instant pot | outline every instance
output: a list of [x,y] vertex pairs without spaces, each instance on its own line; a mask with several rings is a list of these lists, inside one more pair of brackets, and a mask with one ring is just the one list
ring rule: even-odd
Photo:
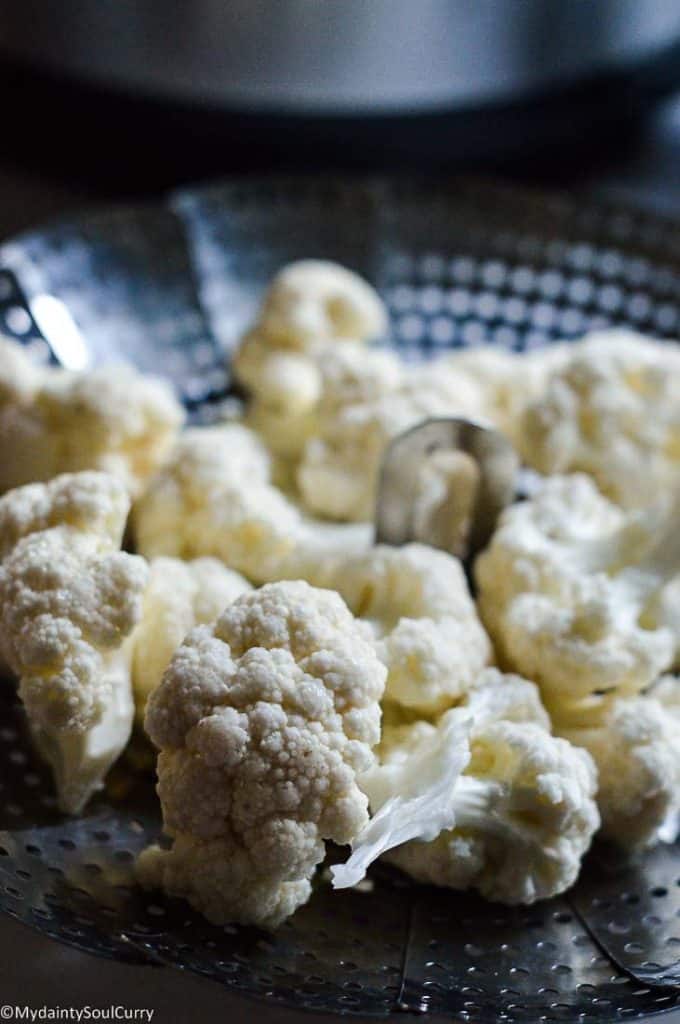
[[637,119],[658,97],[680,83],[680,4],[675,0],[335,0],[65,0],[48,5],[41,0],[0,0],[0,64],[12,77],[13,93],[27,104],[42,80],[43,93],[32,112],[45,132],[58,123],[64,151],[89,142],[92,148],[112,150],[133,131],[139,145],[158,154],[172,143],[185,162],[216,172],[225,146],[274,154],[277,168],[325,154],[341,162],[384,162],[399,157],[413,164],[428,158],[459,162],[498,160],[601,136],[604,129]]
[[22,4],[2,3],[1,49],[32,63],[107,86],[243,111],[347,116],[437,112],[508,101],[579,81],[598,72],[631,67],[655,58],[680,37],[680,5],[674,0],[477,0],[233,0],[163,0],[61,0],[57,5],[31,0]]

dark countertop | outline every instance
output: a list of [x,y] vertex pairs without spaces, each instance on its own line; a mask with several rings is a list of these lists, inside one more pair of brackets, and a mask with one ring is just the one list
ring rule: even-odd
[[[107,1007],[123,1000],[129,1008],[153,1008],[155,1022],[179,1024],[199,1018],[211,1020],[228,1013],[232,1021],[266,1020],[268,1024],[290,1024],[294,1021],[329,1021],[328,1017],[296,1012],[234,997],[215,983],[163,967],[136,967],[92,957],[46,939],[7,917],[0,917],[0,1004],[59,1007]],[[583,188],[643,204],[663,212],[680,214],[680,98],[664,105],[638,141],[623,154],[612,153],[611,162],[598,157],[597,166],[566,161],[538,183]],[[112,196],[81,184],[75,185],[26,168],[0,156],[0,238],[8,238],[12,234],[80,206],[110,200]],[[667,1024],[680,1024],[680,1010],[663,1016]],[[130,992],[135,993],[134,1003],[128,1002]]]

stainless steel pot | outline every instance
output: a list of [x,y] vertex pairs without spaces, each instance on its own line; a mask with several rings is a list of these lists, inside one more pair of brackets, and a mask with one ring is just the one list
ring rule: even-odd
[[521,99],[560,85],[571,85],[596,73],[620,69],[649,59],[680,38],[680,4],[675,0],[192,0],[63,0],[47,4],[42,0],[0,0],[0,52],[46,70],[56,70],[88,82],[153,96],[201,103],[249,113],[288,113],[331,116],[437,112]]

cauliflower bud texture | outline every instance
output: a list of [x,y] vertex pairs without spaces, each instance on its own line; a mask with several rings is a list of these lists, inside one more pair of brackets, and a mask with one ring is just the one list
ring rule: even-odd
[[643,513],[626,513],[600,494],[588,476],[549,477],[533,497],[506,510],[488,549],[478,558],[475,569],[479,592],[479,609],[503,660],[512,668],[538,681],[551,714],[557,714],[601,691],[618,691],[619,696],[636,694],[654,682],[676,659],[680,641],[676,624],[680,622],[678,576],[680,572],[676,501]]
[[133,706],[130,676],[130,645],[127,640],[139,619],[147,573],[145,560],[119,551],[129,505],[126,489],[118,480],[100,472],[61,475],[47,484],[32,484],[7,493],[0,501],[0,655],[20,681],[19,689],[34,741],[53,771],[60,808],[73,814],[80,811],[127,743],[132,726]]
[[216,559],[205,557],[186,562],[175,558],[159,557],[151,561],[140,623],[134,631],[132,668],[133,686],[138,720],[142,721],[149,696],[158,685],[174,653],[193,626],[215,621],[224,610],[241,594],[251,589],[245,578],[229,569]]
[[[388,444],[394,437],[423,420],[435,416],[460,415],[479,416],[482,403],[478,385],[466,377],[442,370],[437,363],[415,367],[400,366],[393,357],[394,372],[369,377],[373,387],[364,389],[338,391],[338,383],[345,380],[336,371],[337,358],[330,358],[324,367],[325,385],[318,407],[315,423],[297,468],[297,483],[304,503],[312,513],[352,522],[372,519],[375,509],[377,486],[382,458]],[[360,370],[354,376],[360,379]]]
[[149,559],[164,555],[185,559],[213,556],[256,583],[299,576],[305,560],[329,555],[331,551],[367,547],[370,541],[370,528],[319,523],[305,518],[296,504],[270,482],[271,466],[269,454],[257,435],[242,425],[234,423],[212,428],[192,428],[182,434],[169,459],[134,506],[133,525],[138,550]]
[[19,344],[0,338],[0,441],[4,455],[0,467],[0,492],[32,482],[48,480],[60,473],[99,470],[112,474],[122,481],[133,496],[139,493],[147,479],[163,461],[184,419],[184,413],[168,385],[159,379],[142,375],[127,365],[106,366],[80,372],[33,365]]
[[141,884],[161,887],[188,900],[214,923],[237,922],[275,927],[310,897],[312,874],[324,855],[324,839],[348,844],[368,821],[367,800],[356,779],[374,763],[372,749],[380,739],[380,704],[386,671],[361,629],[337,593],[316,589],[300,581],[270,584],[238,598],[212,626],[199,626],[188,635],[149,701],[145,725],[158,749],[158,788],[166,831],[172,838],[172,849],[148,848],[137,863]]
[[561,893],[574,883],[599,821],[595,800],[596,772],[589,754],[550,734],[550,723],[534,684],[516,676],[504,676],[495,669],[486,669],[478,678],[476,687],[457,705],[434,722],[421,721],[386,726],[379,751],[379,763],[363,775],[360,783],[369,797],[373,818],[354,841],[351,860],[334,870],[334,883],[341,887],[357,883],[372,860],[380,854],[419,881],[460,889],[477,888],[489,899],[510,904],[529,903]]
[[327,355],[337,346],[374,340],[385,332],[387,320],[383,303],[372,287],[357,274],[335,263],[318,260],[302,260],[284,267],[274,278],[265,296],[255,325],[244,337],[234,357],[234,370],[240,382],[248,388],[252,397],[249,419],[278,455],[297,456],[312,425],[314,411],[321,392],[321,367]]
[[[321,388],[314,420],[297,469],[297,484],[306,507],[314,513],[343,520],[360,521],[373,518],[381,462],[387,445],[399,434],[429,417],[467,416],[497,426],[515,441],[521,416],[528,402],[538,395],[550,372],[563,359],[562,347],[520,355],[503,352],[491,346],[459,352],[416,365],[406,364],[390,353],[346,346],[328,354],[321,368]],[[449,489],[452,499],[460,481],[456,475]]]
[[566,363],[551,376],[546,391],[530,404],[524,416],[519,436],[522,453],[527,463],[545,474],[584,472],[594,477],[603,493],[624,507],[644,507],[659,497],[666,488],[680,486],[680,351],[675,343],[658,341],[619,329],[591,334],[569,347]]
[[674,841],[677,836],[680,816],[680,680],[675,675],[663,678],[645,694],[633,698],[597,697],[587,707],[555,722],[559,733],[592,755],[598,770],[598,800],[604,834],[624,846],[641,847],[653,845],[660,840]]
[[420,544],[409,544],[400,548],[379,545],[361,553],[315,560],[308,568],[306,577],[312,583],[338,591],[354,614],[367,623],[378,655],[387,668],[386,698],[411,712],[426,716],[438,713],[452,705],[474,686],[479,673],[491,659],[491,644],[477,615],[460,562],[451,555]]
[[556,733],[591,752],[599,772],[598,802],[605,834],[627,846],[649,845],[670,832],[667,823],[678,807],[680,787],[677,704],[671,700],[673,689],[667,682],[663,689],[654,685],[661,673],[677,662],[680,648],[680,560],[677,505],[673,498],[644,513],[623,511],[599,493],[589,477],[578,475],[548,479],[531,499],[506,510],[489,548],[479,558],[476,566],[480,610],[504,663],[538,681]]

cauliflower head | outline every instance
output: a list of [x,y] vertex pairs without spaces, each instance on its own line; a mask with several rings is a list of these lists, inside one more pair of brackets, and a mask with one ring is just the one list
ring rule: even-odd
[[680,636],[674,631],[679,618],[677,577],[680,572],[675,502],[644,513],[625,513],[598,492],[591,479],[583,475],[548,478],[533,497],[506,510],[489,547],[478,558],[475,569],[479,593],[478,607],[503,663],[538,682],[550,713],[558,718],[573,706],[602,691],[615,691],[621,696],[634,695],[647,687],[676,660]]
[[276,454],[292,456],[298,454],[312,426],[312,417],[321,392],[321,369],[324,359],[341,343],[354,346],[384,334],[387,320],[383,303],[371,286],[356,274],[335,263],[305,259],[285,267],[276,275],[266,294],[255,325],[244,337],[234,357],[234,369],[238,379],[253,396],[248,421],[260,431]]
[[260,435],[269,450],[281,459],[296,461],[307,439],[314,431],[315,413],[321,385],[319,369],[314,358],[304,353],[273,350],[268,340],[252,332],[244,338],[234,357],[233,365],[238,381],[247,388],[250,397],[243,422]]
[[[299,353],[281,352],[267,359],[267,371],[276,381],[276,388],[265,383],[264,368],[253,367],[253,376],[259,383],[259,391],[247,407],[246,423],[261,436],[271,451],[295,464],[302,453],[306,440],[319,432],[319,421],[325,421],[341,404],[373,398],[395,386],[403,371],[402,363],[393,353],[352,341],[345,341],[340,345],[329,346],[317,363]],[[295,370],[298,363],[304,363],[306,384],[302,385],[302,373]],[[250,385],[251,396],[256,394]]]
[[187,899],[214,923],[235,922],[275,927],[309,898],[311,876],[324,855],[324,839],[348,844],[367,821],[367,800],[358,785],[357,776],[371,766],[380,733],[380,702],[386,671],[339,595],[298,582],[273,583],[238,598],[213,625],[194,628],[174,656],[159,687],[150,695],[145,726],[158,749],[158,788],[166,831],[174,838],[170,851],[152,847],[141,856],[137,870],[144,886],[160,886]]
[[452,556],[424,545],[414,543],[398,548],[380,544],[364,552],[321,558],[304,567],[305,576],[312,584],[337,590],[354,614],[367,624],[378,656],[387,668],[386,698],[405,709],[425,715],[436,714],[449,707],[474,686],[478,675],[491,659],[491,644],[478,618],[460,562]]
[[590,753],[597,767],[599,779],[597,800],[602,820],[602,833],[625,847],[642,847],[652,845],[662,839],[673,841],[677,836],[680,802],[680,679],[668,675],[644,695],[630,698],[596,698],[590,706],[556,724],[559,734]]
[[55,368],[33,366],[19,345],[0,340],[0,439],[4,452],[0,473],[0,492],[33,482],[47,480],[62,473],[95,470],[107,472],[121,480],[132,495],[139,493],[145,481],[163,461],[184,419],[183,411],[167,384],[154,378],[142,375],[129,366],[109,366],[78,373]]
[[596,772],[589,754],[550,734],[548,718],[535,685],[517,676],[505,676],[493,668],[481,673],[475,689],[434,723],[423,720],[385,727],[377,765],[362,776],[361,785],[369,797],[373,818],[355,840],[351,859],[334,873],[341,885],[354,883],[379,852],[418,881],[460,889],[477,888],[489,899],[509,904],[529,903],[561,893],[574,882],[599,821],[595,800]]
[[[521,415],[530,400],[540,394],[552,368],[558,366],[563,358],[561,345],[525,354],[506,353],[493,346],[458,352],[416,365],[403,364],[393,354],[374,352],[354,351],[348,346],[338,350],[324,362],[321,372],[322,388],[316,407],[315,422],[308,426],[308,438],[296,473],[302,499],[309,511],[332,518],[357,521],[373,518],[380,467],[385,450],[394,437],[427,418],[463,415],[494,425],[516,440]],[[458,476],[448,479],[439,466],[436,486],[442,493],[437,505],[455,504]],[[423,481],[427,498],[431,497],[431,481]]]
[[170,457],[133,508],[133,527],[138,550],[148,558],[166,555],[182,559],[190,559],[206,555],[218,558],[234,569],[257,581],[269,578],[278,564],[292,549],[301,514],[270,482],[270,458],[264,446],[254,433],[237,423],[217,427],[189,429],[181,435]]
[[158,685],[175,651],[193,627],[214,621],[237,597],[251,589],[244,577],[229,569],[216,559],[206,557],[187,562],[167,557],[159,557],[150,562],[148,582],[145,592],[141,618],[133,636],[132,680],[138,721],[142,722],[149,696]]
[[346,402],[339,402],[333,398],[319,403],[315,432],[307,442],[297,469],[296,479],[303,502],[311,512],[331,518],[353,521],[371,520],[374,514],[378,480],[383,455],[388,444],[395,437],[424,419],[457,414],[479,417],[481,402],[478,388],[465,377],[436,371],[436,363],[404,372],[400,386]]
[[495,344],[457,350],[432,363],[433,371],[448,369],[460,376],[464,376],[479,389],[480,414],[505,433],[516,445],[520,441],[523,415],[530,403],[542,397],[547,388],[549,379],[565,362],[571,347],[567,344],[552,344],[529,351],[519,352],[506,351]]
[[365,341],[379,337],[386,329],[386,314],[384,306],[374,289],[356,273],[334,262],[308,259],[295,262],[283,268],[274,278],[264,298],[258,321],[263,333],[280,347],[303,351],[313,348],[319,343],[340,341],[346,339]]
[[76,814],[100,785],[105,774],[125,746],[131,732],[133,708],[130,674],[130,646],[127,640],[139,620],[146,577],[145,560],[119,551],[129,503],[124,486],[114,478],[97,472],[61,475],[47,484],[34,484],[10,492],[0,499],[0,654],[13,673],[19,677],[19,688],[34,741],[53,771],[60,808]]
[[591,334],[572,346],[566,363],[551,376],[545,394],[530,403],[524,415],[519,437],[522,454],[527,463],[545,474],[583,471],[593,477],[604,494],[624,507],[643,507],[668,488],[680,485],[680,352],[677,345],[657,341],[619,329]]
[[133,526],[138,550],[149,559],[164,555],[184,559],[213,556],[256,583],[303,576],[302,565],[332,551],[367,546],[370,540],[368,528],[342,527],[305,520],[298,507],[270,482],[270,458],[263,444],[253,432],[240,424],[233,423],[221,427],[189,429],[183,433],[168,461],[133,508]]

